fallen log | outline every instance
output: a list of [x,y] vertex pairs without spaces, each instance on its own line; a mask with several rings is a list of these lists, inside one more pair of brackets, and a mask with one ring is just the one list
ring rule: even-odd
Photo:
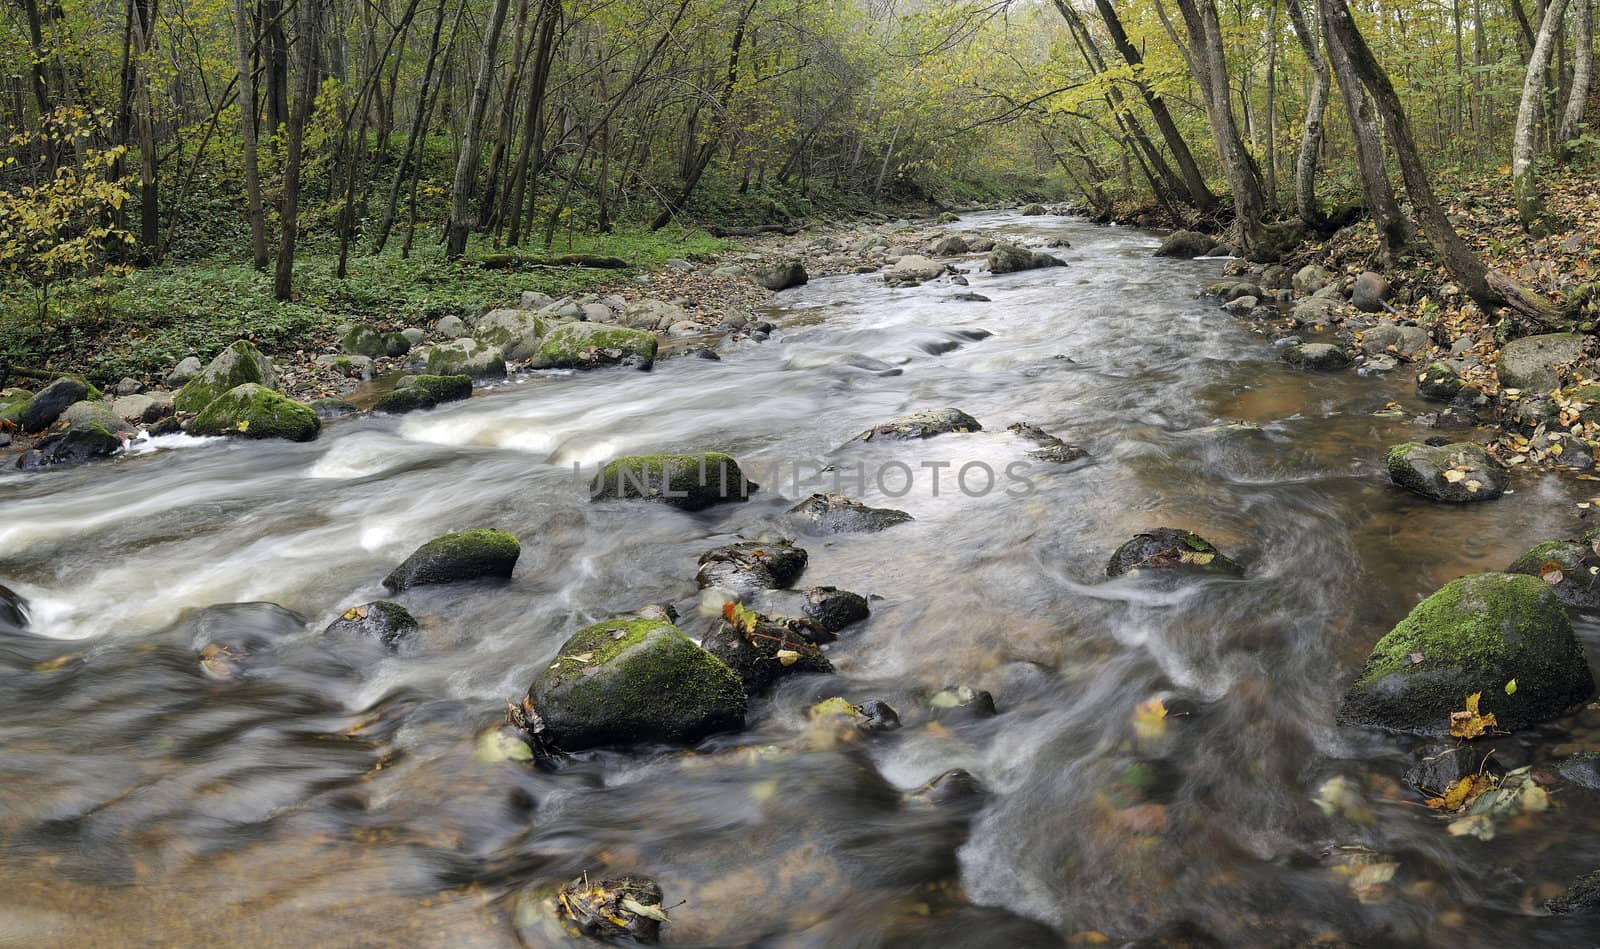
[[787,236],[792,236],[800,233],[800,227],[793,225],[760,225],[755,227],[741,228],[733,228],[711,227],[707,231],[714,237],[718,238],[737,237],[752,237],[775,233]]
[[485,269],[511,269],[545,267],[558,268],[626,269],[632,266],[627,260],[612,256],[584,254],[572,254],[549,258],[533,257],[512,253],[489,254],[471,262]]

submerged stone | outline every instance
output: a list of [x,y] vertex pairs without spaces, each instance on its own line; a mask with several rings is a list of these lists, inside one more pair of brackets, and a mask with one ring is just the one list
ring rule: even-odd
[[1499,730],[1515,730],[1558,718],[1593,695],[1595,682],[1560,600],[1548,584],[1534,577],[1489,573],[1457,578],[1426,599],[1377,643],[1363,670],[1346,693],[1338,717],[1340,723],[1434,736],[1450,735],[1451,713],[1466,708],[1468,695],[1481,694],[1480,713],[1494,713]]
[[914,520],[909,513],[893,509],[872,508],[859,501],[841,495],[816,493],[789,510],[788,514],[805,524],[815,533],[828,534],[880,531],[892,526]]
[[586,627],[571,636],[531,686],[528,697],[545,729],[544,735],[564,750],[654,742],[691,743],[717,732],[743,727],[746,696],[738,675],[667,621],[621,616]]
[[1126,575],[1135,576],[1150,570],[1172,570],[1230,577],[1243,577],[1244,568],[1221,552],[1207,540],[1190,531],[1172,528],[1157,528],[1136,535],[1117,549],[1108,562],[1106,573],[1110,578]]
[[968,433],[982,430],[982,426],[971,416],[955,407],[939,410],[927,410],[900,417],[878,425],[858,435],[856,440],[869,442],[875,440],[904,440],[925,439],[948,433]]
[[379,600],[350,608],[325,629],[324,635],[363,637],[376,640],[392,650],[399,648],[420,630],[420,626],[413,616],[401,604],[388,600]]
[[520,555],[520,544],[512,534],[494,529],[473,529],[443,535],[422,545],[384,579],[383,585],[394,592],[418,586],[479,580],[509,578]]
[[785,589],[792,585],[804,570],[808,559],[807,551],[787,539],[770,543],[758,542],[742,542],[717,548],[702,555],[698,560],[697,583],[701,589],[716,587],[744,596],[760,590]]

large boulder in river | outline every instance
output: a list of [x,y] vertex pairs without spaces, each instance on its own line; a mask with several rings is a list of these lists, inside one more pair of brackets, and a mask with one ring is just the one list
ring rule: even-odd
[[565,751],[651,742],[691,743],[713,733],[743,727],[747,696],[738,675],[667,621],[634,617],[619,617],[591,625],[572,635],[532,685],[527,696],[545,728],[544,736]]
[[931,242],[928,248],[929,253],[936,257],[958,256],[968,253],[970,249],[967,241],[959,235],[950,235]]
[[250,342],[240,339],[225,349],[199,374],[185,383],[175,396],[174,405],[179,412],[199,412],[221,395],[245,384],[255,384],[267,390],[277,389],[277,377],[271,361]]
[[383,331],[369,325],[355,325],[344,331],[340,339],[340,350],[347,354],[363,356],[368,358],[395,357],[405,355],[412,347],[411,340],[401,333]]
[[758,272],[755,278],[757,283],[771,291],[780,291],[808,283],[808,274],[803,264],[797,260],[790,259],[766,268]]
[[771,687],[778,679],[793,674],[833,672],[833,668],[818,646],[808,622],[767,617],[755,611],[728,604],[723,617],[703,638],[701,646],[737,674],[747,694],[756,695]]
[[861,502],[841,495],[816,493],[794,506],[787,513],[805,524],[813,533],[826,534],[880,531],[892,526],[913,520],[911,515],[903,511],[870,507]]
[[1577,361],[1583,357],[1584,336],[1576,333],[1555,333],[1526,337],[1509,342],[1502,348],[1496,364],[1500,386],[1542,394],[1560,387],[1561,381],[1559,369]]
[[885,422],[863,432],[854,439],[866,442],[877,440],[903,440],[924,439],[947,433],[967,433],[979,431],[983,428],[973,417],[958,409],[947,408],[940,410],[924,410]]
[[804,570],[808,560],[807,552],[787,539],[773,542],[742,542],[717,548],[702,555],[698,560],[697,583],[701,589],[718,588],[745,597],[760,590],[785,589],[792,585]]
[[901,257],[884,273],[884,282],[892,286],[916,286],[945,274],[952,268],[947,265],[917,254],[909,254]]
[[1507,483],[1506,472],[1482,447],[1466,442],[1435,446],[1412,442],[1394,446],[1386,453],[1385,462],[1390,477],[1394,484],[1434,500],[1453,503],[1493,500],[1504,492]]
[[1563,603],[1577,608],[1591,610],[1600,609],[1600,557],[1590,545],[1568,540],[1555,540],[1537,544],[1520,556],[1506,569],[1507,573],[1539,577],[1552,587]]
[[1136,576],[1155,570],[1181,572],[1230,577],[1243,577],[1244,568],[1221,552],[1207,540],[1190,531],[1172,528],[1156,528],[1136,535],[1116,550],[1107,564],[1106,574],[1110,579],[1125,575]]
[[23,470],[32,471],[56,467],[70,467],[107,458],[121,450],[124,442],[117,434],[94,421],[82,421],[69,424],[65,430],[51,433],[35,444],[32,449],[18,458],[17,467]]
[[87,384],[79,379],[64,376],[53,381],[27,400],[12,400],[22,404],[17,414],[19,426],[24,433],[42,432],[55,422],[67,408],[89,397],[90,390]]
[[1192,230],[1179,230],[1169,235],[1155,252],[1153,256],[1183,259],[1189,259],[1207,255],[1217,244],[1215,239],[1207,235]]
[[209,402],[189,424],[188,431],[194,435],[223,435],[253,439],[283,439],[300,442],[315,440],[320,430],[321,422],[314,410],[261,385],[247,383],[229,390]]
[[524,360],[532,356],[538,349],[540,340],[546,333],[546,322],[533,313],[517,308],[502,308],[490,311],[479,318],[473,329],[472,338],[485,345],[499,348],[507,360]]
[[991,250],[986,260],[986,266],[992,274],[1005,274],[1035,269],[1067,266],[1066,262],[1050,254],[1010,244],[1000,244]]
[[1364,668],[1345,695],[1338,717],[1341,723],[1438,736],[1450,734],[1452,713],[1468,708],[1468,696],[1479,695],[1478,714],[1494,714],[1497,729],[1514,730],[1558,718],[1593,695],[1595,686],[1581,647],[1558,596],[1546,582],[1534,577],[1489,573],[1458,578],[1427,598],[1377,643]]
[[719,503],[747,501],[750,492],[759,486],[746,480],[737,461],[728,455],[716,451],[695,455],[660,454],[625,456],[611,461],[597,473],[590,486],[591,500],[632,499],[657,501],[690,511],[697,511]]
[[612,365],[625,365],[647,370],[652,367],[657,353],[658,341],[653,333],[621,327],[590,323],[569,323],[556,328],[544,338],[530,361],[532,368],[557,368],[586,369]]
[[422,545],[383,580],[383,586],[395,592],[419,586],[489,579],[509,579],[520,554],[520,544],[514,536],[504,531],[480,528],[442,535]]

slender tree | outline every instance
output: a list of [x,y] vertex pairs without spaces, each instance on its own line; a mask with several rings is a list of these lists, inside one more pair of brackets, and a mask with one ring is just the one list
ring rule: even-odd
[[296,248],[299,233],[298,220],[304,152],[305,131],[316,100],[320,37],[320,0],[298,0],[299,12],[296,42],[297,51],[298,87],[295,103],[288,124],[287,154],[284,178],[280,244],[274,278],[274,296],[280,300],[292,299]]
[[243,174],[246,188],[247,214],[251,235],[252,263],[257,270],[264,270],[269,262],[265,218],[263,209],[259,174],[255,74],[253,59],[255,45],[254,26],[247,7],[247,0],[233,0],[239,92],[240,132],[242,148]]
[[508,0],[494,0],[489,20],[485,28],[479,59],[478,70],[471,97],[451,191],[451,203],[447,242],[447,258],[456,259],[464,254],[472,222],[471,209],[471,192],[481,156],[479,138],[492,87],[499,42],[509,4]]
[[1563,20],[1567,0],[1549,0],[1528,60],[1513,139],[1512,158],[1513,189],[1522,226],[1531,233],[1541,233],[1548,229],[1544,205],[1538,186],[1535,163],[1538,133],[1541,127],[1548,69],[1557,34]]

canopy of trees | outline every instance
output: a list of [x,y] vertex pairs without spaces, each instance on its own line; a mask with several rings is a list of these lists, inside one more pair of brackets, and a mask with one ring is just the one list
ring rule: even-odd
[[[1355,202],[1375,219],[1390,253],[1423,239],[1474,297],[1542,318],[1549,308],[1479,262],[1452,229],[1435,191],[1470,173],[1511,175],[1527,229],[1546,227],[1538,176],[1548,162],[1592,162],[1598,141],[1589,130],[1593,0],[958,0],[6,0],[0,26],[0,121],[17,132],[0,143],[0,270],[37,285],[69,270],[228,254],[274,270],[277,295],[293,295],[295,258],[310,241],[340,260],[435,239],[454,257],[481,246],[549,245],[563,229],[780,222],[814,205],[852,207],[899,199],[1071,197],[1105,217],[1130,204],[1151,204],[1173,222],[1230,224],[1239,246],[1261,260],[1342,219],[1337,209]],[[32,260],[43,245],[74,247],[49,267]]]

